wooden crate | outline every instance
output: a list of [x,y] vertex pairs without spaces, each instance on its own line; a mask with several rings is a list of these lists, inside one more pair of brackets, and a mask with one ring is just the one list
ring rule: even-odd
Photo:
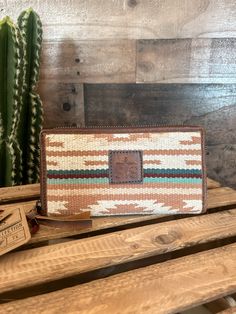
[[[81,231],[73,232],[41,226],[39,232],[33,236],[30,242],[14,252],[8,253],[0,258],[0,313],[60,313],[64,311],[72,313],[176,313],[203,304],[213,314],[225,309],[227,313],[234,313],[233,304],[222,298],[236,292],[236,191],[226,187],[222,187],[216,182],[208,179],[208,213],[196,216],[173,216],[117,217],[97,218],[93,220],[93,228]],[[0,208],[23,206],[26,212],[32,208],[39,197],[39,184],[17,187],[0,189]]]

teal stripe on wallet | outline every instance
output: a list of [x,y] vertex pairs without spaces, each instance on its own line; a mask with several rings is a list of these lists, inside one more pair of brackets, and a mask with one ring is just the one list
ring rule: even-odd
[[[197,169],[155,169],[147,168],[149,169],[144,169],[144,174],[154,173],[155,174],[201,174],[201,170]],[[47,173],[49,175],[55,175],[59,174],[61,175],[66,174],[64,175],[75,174],[83,174],[87,175],[92,174],[108,174],[109,170],[107,169],[98,169],[94,170],[48,170]]]
[[[88,184],[105,183],[109,183],[109,179],[107,178],[69,178],[67,179],[47,179],[47,183],[50,184]],[[185,183],[189,184],[193,183],[197,184],[202,182],[202,179],[196,178],[154,178],[150,177],[152,178],[143,178],[143,183]]]

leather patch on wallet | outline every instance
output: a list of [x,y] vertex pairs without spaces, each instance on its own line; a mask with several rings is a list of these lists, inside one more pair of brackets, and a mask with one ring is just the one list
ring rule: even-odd
[[143,168],[142,155],[142,151],[136,150],[128,151],[130,150],[120,150],[118,151],[109,151],[109,182],[114,184],[131,183],[143,183]]

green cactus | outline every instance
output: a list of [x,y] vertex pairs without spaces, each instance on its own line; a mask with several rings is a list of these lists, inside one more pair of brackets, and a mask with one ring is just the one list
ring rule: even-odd
[[18,131],[19,121],[22,104],[24,61],[22,54],[24,50],[24,43],[18,27],[13,23],[9,17],[5,17],[0,23],[0,163],[1,167],[0,174],[0,186],[9,186],[18,184],[21,182],[22,172],[22,153],[18,141]]
[[18,18],[18,25],[21,31],[26,48],[25,59],[26,57],[25,69],[23,99],[23,105],[21,113],[19,139],[23,154],[23,183],[33,183],[38,182],[39,178],[39,136],[42,126],[42,103],[39,96],[36,92],[37,83],[39,76],[40,53],[42,41],[42,25],[39,16],[30,7],[30,9],[23,11]]
[[18,19],[18,26],[15,25],[9,17],[4,18],[0,23],[0,168],[0,186],[9,186],[24,183],[33,183],[38,181],[39,177],[39,136],[42,126],[42,104],[39,95],[35,92],[39,75],[39,61],[42,39],[42,25],[38,16],[31,8],[21,13]]

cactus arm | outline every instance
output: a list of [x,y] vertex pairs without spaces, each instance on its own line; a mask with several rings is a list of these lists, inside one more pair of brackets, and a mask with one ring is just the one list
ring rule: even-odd
[[23,42],[18,27],[15,26],[8,16],[0,22],[0,167],[0,186],[8,186],[18,184],[20,183],[21,175],[21,152],[16,138],[19,121],[21,107],[22,105],[22,90],[23,82],[22,78],[23,68],[22,56],[21,53],[23,49]]
[[40,57],[42,40],[42,24],[38,15],[34,10],[30,8],[30,9],[23,11],[18,18],[18,24],[23,36],[26,46],[26,77],[25,79],[26,87],[29,91],[35,90],[39,76]]
[[11,33],[11,20],[8,18],[4,18],[0,23],[0,76],[0,107],[2,122],[2,141],[10,132],[10,127],[12,123],[12,115],[14,99],[15,89],[14,87],[17,80],[17,61],[14,55],[16,52],[17,48],[13,38],[9,33]]
[[25,78],[23,104],[23,108],[21,116],[21,128],[22,130],[19,138],[23,149],[24,183],[31,183],[38,182],[39,164],[38,158],[39,152],[39,133],[42,127],[42,104],[39,96],[35,91],[39,75],[40,56],[42,40],[42,25],[39,16],[31,9],[22,12],[18,19],[19,28],[21,29],[22,35],[26,45],[26,55]]

